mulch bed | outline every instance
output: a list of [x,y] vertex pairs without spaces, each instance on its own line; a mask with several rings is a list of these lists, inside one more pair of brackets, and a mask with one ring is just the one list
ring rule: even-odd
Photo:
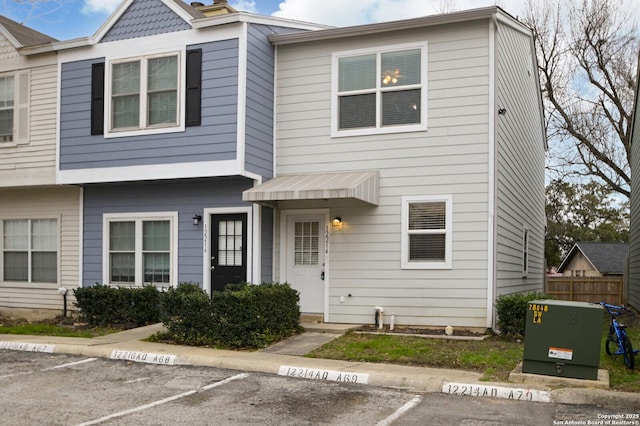
[[[437,335],[446,336],[444,328],[432,328],[409,326],[397,326],[391,331],[387,325],[382,330],[374,325],[366,325],[355,329],[355,331],[372,332],[376,332],[392,334],[405,334],[428,335]],[[454,327],[452,336],[479,337],[486,335],[486,333],[482,333],[476,332],[466,329]]]

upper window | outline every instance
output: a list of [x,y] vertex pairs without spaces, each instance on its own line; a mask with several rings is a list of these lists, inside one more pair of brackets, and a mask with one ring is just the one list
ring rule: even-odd
[[523,236],[522,259],[522,275],[527,276],[529,268],[529,229],[525,227],[523,229]]
[[426,77],[426,46],[398,46],[394,50],[346,52],[334,55],[333,135],[337,136],[422,130],[426,129],[425,99]]
[[130,131],[179,126],[179,65],[180,59],[178,53],[164,56],[144,57],[111,62],[110,91],[110,128],[111,132]]
[[105,62],[92,63],[91,78],[91,134],[113,137],[184,131],[184,127],[201,125],[202,49],[189,49],[184,55],[177,53],[112,60],[106,67]]
[[177,219],[175,214],[166,214],[162,213],[137,217],[129,215],[111,215],[105,216],[105,274],[104,283],[126,285],[137,285],[150,284],[164,286],[170,286],[175,284],[175,267],[176,251],[174,245],[176,239],[174,232]]
[[6,76],[4,77],[0,77],[0,142],[9,142],[13,141],[14,115],[14,95],[15,91],[14,86],[14,76]]
[[3,220],[2,225],[2,244],[3,256],[2,261],[3,281],[38,283],[54,283],[58,281],[58,227],[56,219],[18,219],[14,220]]
[[402,247],[401,252],[403,268],[412,269],[451,269],[452,241],[452,214],[451,210],[452,196],[420,196],[418,197],[403,197],[402,214]]

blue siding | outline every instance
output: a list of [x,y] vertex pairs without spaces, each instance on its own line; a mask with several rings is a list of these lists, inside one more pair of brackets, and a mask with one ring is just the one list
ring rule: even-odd
[[203,48],[202,77],[202,126],[188,127],[184,132],[105,139],[102,135],[90,136],[91,64],[105,59],[94,59],[62,64],[61,88],[60,143],[60,169],[65,170],[192,162],[229,160],[236,159],[238,72],[238,39],[194,45],[186,48]]
[[274,241],[273,237],[274,233],[274,212],[272,208],[266,207],[261,207],[262,211],[262,221],[261,228],[262,226],[261,245],[261,270],[262,282],[271,282],[273,279],[273,245]]
[[274,114],[273,110],[274,100],[274,48],[269,42],[267,37],[274,31],[269,27],[258,25],[251,25],[248,32],[248,51],[246,115],[245,161],[247,170],[267,178],[273,177],[273,124]]
[[102,39],[101,42],[107,42],[151,36],[159,34],[192,29],[190,25],[177,15],[167,6],[159,0],[137,0],[128,8]]
[[[241,199],[242,191],[252,187],[253,181],[242,178],[219,178],[213,179],[143,182],[122,184],[89,185],[84,188],[83,287],[102,282],[103,213],[178,212],[178,281],[202,283],[203,235],[202,225],[194,226],[191,219],[196,212],[201,214],[204,208],[247,206]],[[271,262],[264,258],[262,262]]]

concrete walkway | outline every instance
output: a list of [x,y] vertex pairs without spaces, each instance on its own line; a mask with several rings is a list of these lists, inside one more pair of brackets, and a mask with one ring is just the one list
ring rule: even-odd
[[509,383],[481,381],[482,374],[470,371],[309,358],[301,356],[353,329],[354,325],[303,323],[306,332],[259,351],[236,351],[145,342],[141,340],[162,330],[162,324],[157,324],[90,339],[43,336],[0,335],[0,349],[39,351],[155,363],[206,366],[228,369],[286,375],[300,377],[340,381],[344,373],[358,378],[359,382],[377,386],[407,389],[416,392],[448,392],[465,387],[472,389],[471,396],[496,395],[507,398],[524,390],[527,395],[541,395],[543,401],[572,404],[589,404],[640,410],[640,393],[611,392],[598,381],[557,378],[514,372]]

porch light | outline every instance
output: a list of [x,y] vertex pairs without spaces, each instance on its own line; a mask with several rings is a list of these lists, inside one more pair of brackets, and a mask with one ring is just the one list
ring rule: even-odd
[[202,220],[202,216],[197,214],[195,214],[192,219],[193,219],[193,224],[194,226],[198,226],[201,220]]
[[332,219],[332,224],[335,226],[337,226],[341,224],[342,222],[342,218],[338,216],[337,216]]

